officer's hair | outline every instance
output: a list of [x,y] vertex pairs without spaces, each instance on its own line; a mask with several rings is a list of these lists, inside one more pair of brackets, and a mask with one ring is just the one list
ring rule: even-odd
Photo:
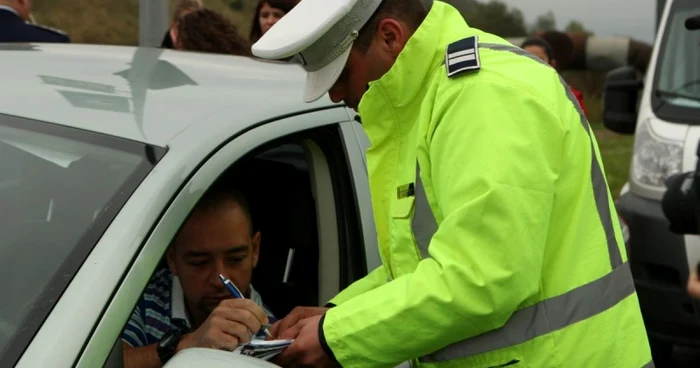
[[428,11],[422,0],[383,0],[375,12],[365,25],[361,29],[357,38],[354,43],[355,47],[362,52],[366,52],[371,44],[375,33],[380,22],[386,18],[390,18],[400,20],[406,23],[414,32],[427,16]]
[[548,42],[543,39],[539,38],[529,38],[522,43],[521,48],[523,49],[530,46],[541,47],[544,51],[548,58],[550,62],[555,59],[552,47]]
[[242,211],[248,223],[251,236],[254,234],[254,228],[250,208],[247,201],[242,193],[237,189],[231,186],[230,182],[224,179],[220,179],[207,190],[193,210],[193,212],[210,213],[217,211],[233,204],[238,206]]

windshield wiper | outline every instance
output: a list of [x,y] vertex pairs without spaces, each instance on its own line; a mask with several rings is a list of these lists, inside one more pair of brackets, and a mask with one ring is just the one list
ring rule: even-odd
[[654,93],[657,97],[674,98],[681,98],[700,102],[700,96],[693,95],[680,93],[678,92],[658,89],[654,91]]

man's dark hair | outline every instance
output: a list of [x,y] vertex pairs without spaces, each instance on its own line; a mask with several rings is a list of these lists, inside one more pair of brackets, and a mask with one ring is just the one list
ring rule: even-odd
[[250,208],[247,201],[242,193],[237,189],[231,186],[228,180],[220,180],[211,186],[205,193],[195,207],[193,211],[209,212],[218,210],[229,204],[234,203],[240,207],[244,214],[248,223],[250,234],[254,235],[254,228]]
[[354,46],[363,53],[367,51],[372,42],[375,33],[380,22],[386,18],[390,18],[400,20],[404,22],[414,31],[419,27],[428,14],[428,10],[422,0],[383,0],[375,12],[365,25],[361,29],[357,38],[354,43]]
[[214,11],[207,9],[200,9],[189,13],[182,17],[178,23],[177,30],[177,43],[183,50],[245,56],[252,56],[251,46],[247,41],[240,36],[235,26],[227,19],[222,15]]
[[556,59],[553,52],[552,48],[548,42],[543,39],[539,38],[530,38],[522,43],[521,48],[525,49],[524,48],[532,46],[541,47],[545,52],[550,62]]

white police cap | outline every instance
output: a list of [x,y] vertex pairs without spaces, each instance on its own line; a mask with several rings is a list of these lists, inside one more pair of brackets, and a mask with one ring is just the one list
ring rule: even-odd
[[293,9],[280,20],[252,46],[252,51],[255,56],[268,59],[282,59],[294,56],[307,72],[304,96],[304,102],[312,102],[320,98],[329,91],[342,72],[348,59],[352,46],[360,30],[376,11],[382,0],[302,0]]

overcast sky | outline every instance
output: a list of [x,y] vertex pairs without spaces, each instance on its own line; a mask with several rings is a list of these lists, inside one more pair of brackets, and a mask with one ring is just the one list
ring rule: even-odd
[[546,12],[551,9],[555,14],[558,28],[564,28],[572,18],[582,22],[586,28],[602,36],[627,36],[651,43],[655,33],[655,26],[656,0],[500,0],[511,6],[519,8],[524,14],[528,23],[532,23],[537,16]]

